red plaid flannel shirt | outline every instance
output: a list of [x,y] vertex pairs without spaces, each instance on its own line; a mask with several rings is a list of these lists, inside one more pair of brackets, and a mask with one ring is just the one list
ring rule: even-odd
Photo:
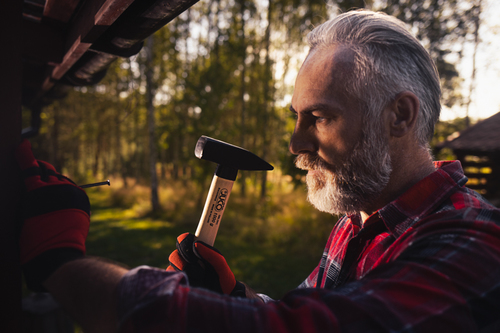
[[156,332],[408,332],[500,332],[500,210],[490,205],[474,192],[464,187],[466,180],[459,162],[436,162],[437,170],[414,186],[399,198],[372,215],[362,227],[358,215],[342,217],[333,229],[319,265],[299,287],[285,295],[281,300],[263,304],[258,301],[226,297],[188,286],[183,275],[150,268],[138,268],[130,272],[123,278],[119,287],[120,302],[119,311],[123,331]]

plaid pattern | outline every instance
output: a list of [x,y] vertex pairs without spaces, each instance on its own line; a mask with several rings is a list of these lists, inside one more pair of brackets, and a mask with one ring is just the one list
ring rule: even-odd
[[[220,332],[490,332],[500,332],[500,210],[492,206],[474,192],[462,186],[467,182],[459,162],[437,162],[437,171],[418,183],[399,198],[371,216],[362,227],[358,215],[342,217],[332,232],[319,265],[298,288],[284,296],[282,300],[263,304],[256,301],[233,298],[212,294],[204,290],[188,287],[179,276],[150,269],[151,273],[161,277],[147,283],[132,270],[119,286],[120,304],[132,304],[141,311],[120,310],[130,315],[123,317],[123,331],[160,332],[193,332],[197,331]],[[128,293],[127,289],[141,292]]]

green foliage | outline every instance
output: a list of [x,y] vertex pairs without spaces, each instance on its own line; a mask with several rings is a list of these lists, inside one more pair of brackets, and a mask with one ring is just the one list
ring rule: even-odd
[[431,147],[435,147],[439,143],[445,141],[450,138],[451,135],[455,135],[460,132],[467,128],[467,122],[466,118],[456,118],[450,121],[440,121],[436,124],[435,129],[435,133],[433,138],[431,142]]
[[439,149],[438,145],[446,140],[450,140],[457,136],[459,132],[464,131],[467,127],[467,118],[457,118],[450,121],[440,121],[436,124],[435,128],[435,132],[432,140],[430,144],[431,147],[437,160],[453,160],[457,158],[449,148]]

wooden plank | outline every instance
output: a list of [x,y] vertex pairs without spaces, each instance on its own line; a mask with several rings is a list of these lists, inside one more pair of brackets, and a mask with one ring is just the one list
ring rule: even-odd
[[477,179],[483,179],[483,178],[488,180],[489,179],[494,177],[494,174],[490,173],[491,174],[479,173],[473,173],[465,172],[465,175],[470,179],[474,178]]
[[18,205],[20,194],[20,179],[17,165],[14,159],[14,150],[20,142],[21,127],[22,69],[21,55],[22,39],[22,8],[23,2],[18,0],[1,0],[0,5],[0,43],[8,48],[0,53],[0,98],[2,102],[0,108],[0,231],[1,238],[0,245],[0,293],[3,305],[0,314],[0,332],[21,332],[21,271],[19,265],[19,254],[16,229],[16,209]]
[[472,185],[466,184],[466,187],[473,190],[486,190],[487,187],[484,185],[479,184],[477,185]]
[[479,162],[465,161],[461,161],[462,166],[463,168],[468,167],[476,167],[480,168],[485,167],[489,167],[491,168],[494,164],[490,162]]

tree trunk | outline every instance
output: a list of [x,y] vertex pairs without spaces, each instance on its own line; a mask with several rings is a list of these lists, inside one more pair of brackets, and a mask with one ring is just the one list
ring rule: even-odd
[[[241,147],[245,147],[246,106],[245,96],[246,90],[245,80],[246,72],[246,53],[245,20],[245,1],[241,1],[240,9],[241,17],[241,24],[242,34],[241,39],[242,43],[241,48],[241,63],[242,67],[241,74],[240,101],[241,105],[240,132],[240,143]],[[241,195],[244,197],[246,196],[246,181],[245,183],[246,173],[244,172],[240,172]]]
[[115,152],[116,156],[115,161],[116,164],[113,171],[114,172],[118,173],[121,177],[123,181],[123,187],[128,188],[126,170],[124,163],[121,146],[122,136],[121,130],[122,122],[120,118],[120,110],[115,110],[115,115],[114,115],[116,127],[115,128]]
[[59,145],[60,137],[59,139],[60,119],[61,119],[60,112],[59,108],[53,108],[53,125],[51,131],[52,136],[51,155],[51,164],[60,172],[62,172],[63,165],[62,164],[60,150]]
[[95,145],[96,146],[95,150],[93,168],[93,175],[96,179],[99,174],[99,158],[101,154],[102,144],[102,138],[101,129],[99,125],[98,127],[98,131],[96,140]]
[[469,93],[468,100],[466,106],[466,115],[465,119],[466,123],[466,127],[470,126],[469,108],[472,100],[472,96],[475,90],[476,76],[476,57],[478,49],[478,46],[480,42],[479,35],[479,30],[481,21],[480,20],[480,16],[482,9],[482,0],[477,0],[473,7],[474,11],[476,15],[473,17],[474,29],[473,33],[474,37],[474,46],[472,58],[472,69],[471,80],[469,88]]
[[[270,54],[270,36],[272,13],[272,1],[269,1],[267,16],[268,25],[265,34],[265,48],[266,52],[264,80],[266,86],[264,90],[264,104],[265,104],[262,122],[263,148],[262,158],[265,160],[267,159],[270,140],[269,141],[268,125],[270,117],[270,113],[272,112],[273,83]],[[261,191],[260,196],[261,200],[265,199],[267,193],[266,189],[267,185],[267,172],[262,172],[261,185]]]
[[146,87],[146,100],[148,115],[149,150],[150,183],[151,191],[151,200],[152,212],[156,212],[160,209],[158,193],[158,184],[156,167],[157,155],[155,135],[155,111],[153,103],[154,98],[153,77],[153,41],[154,35],[147,38],[146,47],[146,58],[147,62],[145,65]]

